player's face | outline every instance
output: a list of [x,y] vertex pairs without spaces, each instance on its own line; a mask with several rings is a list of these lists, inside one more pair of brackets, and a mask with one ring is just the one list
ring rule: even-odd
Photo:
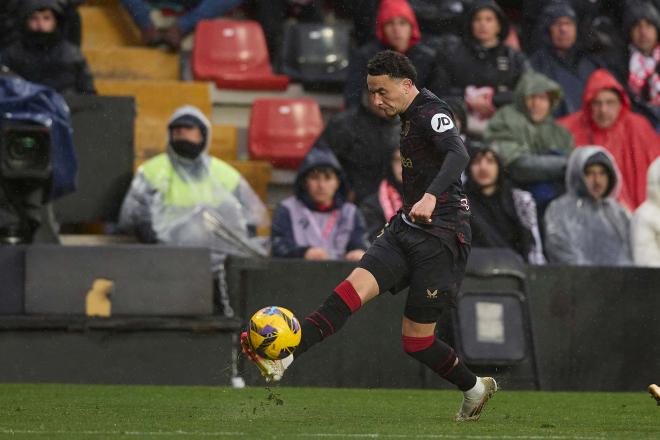
[[475,39],[482,43],[490,43],[496,40],[501,29],[499,21],[496,14],[493,10],[486,8],[477,12],[474,16],[472,22],[472,32]]
[[609,184],[609,176],[604,166],[599,164],[595,164],[587,167],[584,172],[586,185],[589,192],[595,199],[601,199],[605,197]]
[[551,105],[551,101],[548,93],[539,93],[535,94],[529,95],[525,97],[525,103],[531,120],[537,123],[543,121],[549,114]]
[[474,160],[470,166],[470,173],[475,182],[482,188],[491,187],[497,183],[499,169],[497,161],[492,152],[487,152],[480,155]]
[[405,52],[409,46],[412,33],[412,27],[408,21],[401,17],[396,17],[382,25],[385,39],[392,48],[399,52]]
[[616,121],[622,108],[621,100],[618,94],[611,90],[600,90],[590,103],[591,115],[594,122],[598,127],[605,129],[611,127]]
[[408,100],[408,96],[412,87],[412,81],[408,79],[400,79],[392,78],[387,75],[379,75],[375,76],[367,75],[367,81],[368,89],[370,98],[373,104],[383,112],[387,117],[392,118],[404,111],[404,107]]
[[305,179],[305,186],[308,193],[313,202],[322,205],[329,205],[333,200],[336,192],[341,184],[336,173],[330,170],[312,170]]
[[645,19],[641,19],[630,31],[630,36],[632,44],[641,51],[645,53],[650,54],[657,44],[658,42],[658,33],[656,28],[652,23]]

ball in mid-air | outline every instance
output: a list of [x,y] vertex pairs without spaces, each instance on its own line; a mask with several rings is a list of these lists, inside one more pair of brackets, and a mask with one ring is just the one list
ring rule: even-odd
[[301,339],[301,328],[299,322],[292,312],[283,307],[273,306],[269,306],[257,311],[250,320],[249,325],[248,341],[255,353],[264,358],[273,360],[282,359],[292,354],[299,344]]

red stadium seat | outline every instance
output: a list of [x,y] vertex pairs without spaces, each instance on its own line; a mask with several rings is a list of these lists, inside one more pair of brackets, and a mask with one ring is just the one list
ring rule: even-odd
[[295,168],[299,166],[308,151],[323,129],[323,121],[318,103],[310,98],[286,99],[272,98],[274,99],[255,99],[251,112],[248,138],[250,158],[255,159],[268,160],[273,166],[283,168]]
[[212,80],[221,88],[256,90],[286,90],[289,81],[288,77],[274,74],[270,62],[265,39],[262,28],[256,21],[246,20],[238,20],[219,19],[200,21],[196,28],[193,52],[193,72],[196,80]]

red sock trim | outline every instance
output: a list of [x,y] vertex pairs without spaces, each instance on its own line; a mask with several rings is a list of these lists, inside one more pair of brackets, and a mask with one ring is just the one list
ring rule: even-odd
[[361,299],[352,285],[348,280],[344,280],[338,285],[336,287],[334,291],[350,309],[351,313],[355,313],[362,305]]
[[412,353],[424,350],[431,346],[435,342],[435,337],[432,335],[425,337],[414,337],[402,335],[402,342],[405,353]]

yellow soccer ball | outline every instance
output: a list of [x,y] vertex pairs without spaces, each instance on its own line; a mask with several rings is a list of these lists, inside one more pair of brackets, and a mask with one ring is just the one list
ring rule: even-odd
[[285,358],[295,351],[301,340],[301,328],[299,322],[292,312],[284,307],[270,306],[257,311],[250,320],[249,325],[248,339],[250,346],[255,353],[264,358],[273,360]]

